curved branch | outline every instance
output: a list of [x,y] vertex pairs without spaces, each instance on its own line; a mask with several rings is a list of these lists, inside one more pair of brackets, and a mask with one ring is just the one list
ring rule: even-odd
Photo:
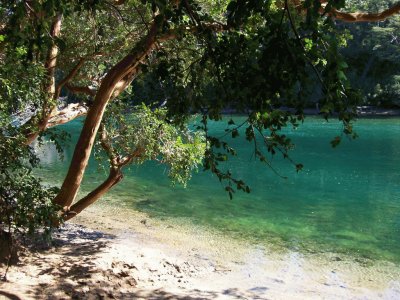
[[398,2],[386,10],[376,13],[372,13],[356,12],[352,13],[339,11],[333,8],[329,13],[332,17],[338,20],[346,22],[373,22],[382,21],[396,14],[400,13],[400,2]]
[[106,193],[115,185],[123,179],[123,175],[120,168],[111,167],[109,175],[107,179],[95,189],[83,198],[78,201],[70,207],[64,215],[62,220],[66,221],[74,217],[87,207],[94,203],[102,196]]
[[[320,13],[322,15],[326,14],[335,19],[345,22],[375,22],[382,21],[396,14],[400,13],[400,2],[396,3],[387,9],[380,12],[375,13],[367,12],[353,12],[341,11],[332,7],[329,11],[326,11],[326,7],[330,1],[326,0],[320,0],[321,6]],[[290,4],[300,13],[304,12],[304,1],[298,0],[290,0]]]
[[112,167],[117,167],[118,165],[117,160],[118,162],[118,158],[112,145],[109,138],[108,133],[104,125],[105,124],[101,124],[99,128],[100,138],[100,143],[103,149],[106,153],[109,159],[110,163]]
[[79,189],[91,153],[95,138],[108,103],[112,98],[118,84],[122,80],[128,76],[133,78],[136,73],[140,71],[140,65],[155,48],[157,40],[157,34],[164,22],[153,22],[150,32],[140,40],[138,42],[128,55],[127,55],[112,67],[103,80],[88,113],[73,155],[72,162],[59,193],[52,202],[61,206],[61,207],[70,206],[73,202]]
[[88,108],[87,106],[79,104],[71,104],[67,106],[67,107],[51,116],[47,123],[46,128],[48,128],[67,123],[68,122],[79,117],[87,114]]
[[127,165],[131,163],[135,158],[141,158],[144,152],[144,148],[142,147],[138,147],[130,154],[118,160],[118,166],[122,167]]
[[114,150],[111,144],[109,143],[107,131],[105,130],[104,125],[100,125],[100,137],[101,145],[106,152],[109,157],[111,165],[108,178],[101,184],[95,189],[88,194],[83,198],[78,201],[69,208],[67,207],[64,208],[66,211],[63,216],[63,220],[66,221],[74,217],[86,208],[97,201],[102,196],[106,193],[113,187],[120,182],[123,178],[122,168],[131,162],[133,159],[141,156],[143,152],[143,148],[139,147],[129,155],[121,159],[119,159]]
[[101,124],[99,129],[100,137],[100,143],[103,149],[106,153],[109,159],[111,166],[117,168],[121,168],[127,165],[132,162],[135,158],[137,158],[141,157],[144,151],[144,147],[138,147],[131,153],[123,157],[121,157],[121,155],[117,153],[112,145],[112,143],[104,124]]
[[69,73],[69,74],[60,81],[56,87],[55,94],[55,99],[57,99],[60,95],[62,87],[72,79],[77,73],[87,59],[83,58],[81,58],[78,63]]
[[[97,52],[90,55],[80,58],[78,62],[64,78],[60,81],[56,87],[55,92],[55,96],[53,97],[57,100],[60,95],[62,87],[68,84],[76,75],[82,67],[86,61],[90,60],[96,57],[98,57],[104,55],[104,53],[98,52]],[[94,95],[95,94],[91,95],[94,96]]]

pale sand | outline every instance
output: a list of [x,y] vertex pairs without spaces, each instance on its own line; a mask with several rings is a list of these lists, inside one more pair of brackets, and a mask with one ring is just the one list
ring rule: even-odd
[[367,261],[334,254],[304,254],[266,245],[256,245],[230,238],[201,227],[189,226],[182,219],[179,224],[170,220],[160,221],[149,218],[143,214],[115,208],[96,206],[84,212],[55,235],[55,247],[40,250],[21,258],[19,265],[11,267],[7,277],[9,281],[0,283],[0,299],[400,299],[400,267],[386,262],[371,264]]

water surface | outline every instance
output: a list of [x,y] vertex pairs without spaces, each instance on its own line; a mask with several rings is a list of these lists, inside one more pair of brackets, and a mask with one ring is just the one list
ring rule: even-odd
[[[304,171],[297,173],[292,165],[278,156],[273,159],[273,165],[285,179],[277,175],[264,165],[254,160],[252,146],[241,139],[230,141],[240,155],[229,162],[229,166],[237,177],[243,178],[252,190],[249,195],[238,191],[231,201],[217,179],[209,173],[201,172],[193,176],[186,189],[179,186],[172,186],[166,175],[165,167],[152,163],[133,167],[127,171],[123,182],[102,200],[112,204],[145,212],[152,217],[174,219],[212,228],[235,237],[266,244],[276,243],[295,250],[311,252],[326,252],[345,253],[375,260],[387,260],[400,263],[400,119],[363,119],[356,122],[355,129],[359,136],[356,140],[345,140],[335,149],[330,146],[330,140],[340,133],[341,125],[335,121],[328,122],[318,118],[309,118],[299,129],[285,129],[297,146],[291,153],[292,158],[304,165]],[[67,147],[65,154],[65,161],[61,162],[52,148],[47,148],[42,156],[43,169],[38,172],[48,181],[62,180],[72,155],[73,147]],[[88,190],[101,182],[107,175],[98,169],[97,163],[93,159],[86,173],[83,190]],[[81,121],[75,121],[61,127],[71,133],[73,145],[79,132]],[[212,131],[217,135],[223,134],[227,124],[213,124]]]

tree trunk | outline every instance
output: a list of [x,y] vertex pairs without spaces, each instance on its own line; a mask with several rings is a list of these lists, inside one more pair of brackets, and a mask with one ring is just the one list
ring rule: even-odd
[[71,206],[78,192],[93,146],[94,141],[107,105],[115,92],[119,91],[121,84],[126,87],[126,83],[131,81],[136,76],[139,71],[140,65],[142,62],[153,49],[156,43],[156,37],[160,23],[153,23],[147,35],[137,44],[135,48],[109,71],[103,80],[92,105],[88,112],[84,125],[74,152],[69,170],[63,183],[60,191],[53,202],[65,208]]
[[102,196],[112,188],[117,183],[122,180],[123,176],[122,171],[121,173],[121,168],[117,167],[110,167],[110,173],[107,179],[100,185],[86,196],[74,204],[70,208],[64,216],[63,218],[65,222],[66,221],[74,217],[78,214],[83,210],[98,200]]
[[43,130],[45,130],[52,111],[57,104],[52,102],[56,101],[55,96],[56,87],[55,80],[55,72],[57,61],[57,57],[59,53],[59,49],[56,44],[55,39],[60,36],[61,32],[62,14],[57,14],[54,18],[50,31],[50,35],[53,40],[51,45],[48,51],[45,66],[47,80],[44,88],[46,100],[45,98],[42,111],[38,120],[34,117],[25,125],[29,128],[26,134],[26,145],[31,144]]

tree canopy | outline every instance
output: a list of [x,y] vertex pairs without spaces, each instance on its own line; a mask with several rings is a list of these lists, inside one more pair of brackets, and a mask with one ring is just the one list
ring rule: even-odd
[[[269,156],[279,152],[300,171],[302,165],[291,160],[288,152],[293,146],[291,140],[280,131],[283,127],[300,125],[304,118],[304,109],[312,98],[319,103],[321,113],[326,117],[334,115],[343,122],[343,134],[354,136],[351,123],[356,114],[356,106],[360,100],[360,92],[352,88],[346,75],[349,66],[340,50],[347,44],[349,34],[342,22],[382,21],[400,12],[400,3],[388,3],[376,11],[358,12],[353,8],[367,8],[340,0],[321,1],[301,0],[234,0],[230,1],[162,0],[80,0],[66,1],[44,0],[8,1],[0,3],[0,86],[1,126],[0,139],[2,183],[0,193],[1,210],[11,211],[28,201],[44,209],[43,218],[35,219],[38,212],[34,206],[30,220],[49,225],[58,223],[57,218],[69,219],[94,202],[122,179],[122,168],[131,163],[153,158],[169,165],[171,178],[184,183],[190,176],[190,172],[201,164],[226,183],[226,190],[231,195],[237,189],[249,192],[249,188],[242,179],[233,178],[231,172],[221,170],[218,163],[236,152],[226,143],[208,133],[208,120],[222,121],[223,112],[232,111],[249,116],[243,124],[228,123],[227,135],[248,140],[258,159],[270,166]],[[62,150],[62,136],[54,127],[85,115],[85,121],[66,178],[59,189],[44,187],[29,173],[37,161],[30,144],[47,136]],[[109,176],[103,183],[83,198],[76,198],[90,156],[95,145],[100,149],[99,157],[108,162]],[[186,120],[194,114],[199,114],[201,122],[195,133],[188,129]],[[375,29],[378,41],[394,34],[395,29]],[[12,216],[0,222],[17,221]],[[241,127],[246,129],[243,137],[238,133]],[[336,145],[341,141],[338,136],[332,143]]]

